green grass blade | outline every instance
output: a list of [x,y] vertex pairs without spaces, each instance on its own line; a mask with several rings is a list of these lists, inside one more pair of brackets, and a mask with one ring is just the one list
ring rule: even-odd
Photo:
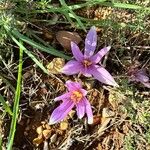
[[[30,10],[31,11],[27,13],[31,14],[40,13],[45,13],[52,12],[59,13],[63,14],[63,12],[68,11],[68,8],[72,10],[76,10],[84,7],[90,7],[101,3],[106,1],[108,0],[93,0],[91,1],[92,0],[82,3],[70,5],[67,5],[67,7],[58,7],[51,5],[48,4],[46,8],[44,10],[42,9],[34,10],[36,9]],[[23,8],[19,9],[21,8],[16,8],[16,12],[19,13],[23,14],[27,11],[22,9]]]
[[[81,20],[85,22],[85,26],[89,28],[94,25],[98,27],[110,27],[110,26],[115,29],[116,27],[117,29],[122,27],[122,24],[120,23],[118,23],[108,19],[109,20],[97,20],[89,19],[84,17],[78,16]],[[128,23],[126,27],[130,28],[133,29],[131,28],[136,28],[136,25],[133,25]],[[70,13],[69,12],[69,16],[73,18],[75,17]],[[78,26],[77,27],[78,29],[82,29]]]
[[70,59],[70,57],[64,54],[59,51],[55,50],[53,47],[49,48],[42,45],[33,41],[29,38],[25,36],[20,33],[15,29],[11,31],[13,32],[12,33],[17,37],[23,41],[40,50],[46,52],[55,56],[61,57],[66,59]]
[[98,4],[101,5],[110,7],[114,7],[115,9],[115,7],[119,8],[130,9],[141,10],[139,9],[144,10],[150,10],[150,7],[138,6],[140,5],[133,4],[123,3],[119,3],[115,2],[117,3],[113,2],[115,3],[111,2],[106,2],[106,0],[95,0],[91,1],[92,0],[88,1],[85,3],[72,5],[68,6],[69,8],[73,10],[82,8],[83,7],[89,7],[97,4],[98,6]]
[[2,150],[2,136],[0,134],[0,150]]
[[0,95],[0,101],[2,104],[6,112],[10,113],[8,114],[12,116],[13,114],[10,107],[9,106],[6,102],[1,94]]
[[38,61],[35,56],[22,45],[23,44],[19,42],[12,36],[11,35],[12,40],[22,49],[23,49],[24,52],[35,62],[38,67],[42,69],[44,73],[48,74],[48,73],[47,69],[43,66],[43,64]]
[[56,56],[61,57],[66,59],[70,59],[70,57],[64,54],[59,51],[55,50],[53,47],[49,48],[46,47],[40,44],[33,41],[29,38],[23,35],[16,30],[13,30],[12,33],[17,37],[23,41],[38,49],[53,55]]
[[[29,14],[40,13],[45,13],[52,12],[64,14],[65,10],[67,13],[68,8],[72,10],[75,10],[80,9],[84,7],[91,7],[95,5],[99,5],[111,7],[117,8],[132,9],[137,10],[141,10],[145,11],[146,10],[150,11],[150,7],[146,7],[134,4],[123,3],[111,2],[106,2],[107,0],[90,0],[84,3],[82,3],[71,5],[66,6],[68,7],[54,7],[50,5],[50,6],[48,5],[46,9],[42,10],[33,10],[30,12],[29,13]],[[19,13],[24,13],[24,11],[16,9],[18,10],[15,10]]]
[[70,9],[67,5],[64,0],[59,0],[62,6],[66,8],[67,10],[68,8],[68,10],[74,17],[83,30],[86,32],[86,29],[85,29],[84,25],[78,17],[72,10],[73,9]]
[[30,36],[36,39],[37,41],[38,39],[38,43],[39,42],[45,46],[46,46],[50,48],[52,48],[48,46],[50,45],[49,44],[39,37],[31,30],[29,30]]
[[69,5],[68,7],[72,10],[80,9],[84,7],[90,7],[95,5],[106,1],[107,0],[98,0],[100,1],[95,0],[91,1],[91,0],[84,3],[79,4]]
[[74,20],[73,22],[72,18],[70,18],[67,11],[63,11],[62,13],[66,18],[68,22],[72,25],[74,24]]
[[16,125],[18,117],[19,105],[20,95],[21,91],[21,87],[22,73],[22,69],[23,59],[22,61],[23,57],[23,50],[24,49],[20,48],[19,63],[18,74],[17,85],[15,95],[13,110],[13,114],[10,128],[9,137],[8,136],[7,150],[12,150],[13,143],[16,129]]
[[106,2],[101,2],[100,5],[111,7],[118,8],[130,9],[141,10],[149,10],[150,12],[150,7],[146,7],[133,4],[122,3],[118,3]]
[[26,43],[27,43],[35,48],[39,49],[40,50],[48,53],[55,56],[61,57],[68,60],[72,58],[64,54],[60,51],[58,51],[52,47],[51,46],[47,47],[43,46],[43,45],[36,42],[32,40],[26,36],[25,36],[22,34],[16,29],[12,29],[12,30],[10,29],[6,26],[4,26],[6,30],[8,33],[12,33],[15,37],[19,38],[20,40],[25,42]]

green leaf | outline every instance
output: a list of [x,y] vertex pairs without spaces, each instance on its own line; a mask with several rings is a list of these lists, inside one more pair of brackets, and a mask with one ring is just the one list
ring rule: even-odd
[[0,101],[2,104],[6,112],[10,113],[8,114],[12,116],[13,114],[10,107],[9,106],[6,102],[1,94],[0,95]]
[[0,134],[0,150],[2,150],[2,136]]
[[144,10],[150,10],[150,7],[146,7],[133,4],[121,3],[114,3],[108,2],[104,2],[100,4],[104,6],[114,7],[128,9],[132,9],[141,10],[139,9]]
[[[78,23],[85,32],[86,32],[86,30],[83,23],[81,21],[78,17],[72,10],[72,9],[69,8],[71,7],[68,7],[64,0],[59,0],[62,6],[68,10],[74,17],[77,21]],[[68,16],[68,13],[67,14]]]
[[35,56],[29,51],[19,42],[12,36],[11,35],[12,40],[26,53],[35,63],[36,65],[42,69],[44,73],[49,74],[47,70],[43,65],[43,64],[38,61],[40,60],[37,60]]
[[64,54],[60,51],[58,51],[52,47],[51,46],[47,47],[43,46],[43,45],[36,42],[32,40],[26,36],[25,36],[22,34],[16,29],[11,29],[7,26],[4,26],[6,30],[8,33],[12,33],[13,35],[26,43],[27,43],[35,48],[39,49],[40,50],[48,53],[55,56],[61,57],[68,60],[72,58]]
[[20,46],[19,64],[18,71],[17,87],[16,88],[14,103],[13,110],[13,114],[10,128],[9,137],[8,136],[7,150],[12,150],[13,143],[16,129],[16,125],[18,117],[19,107],[20,95],[21,91],[21,87],[22,73],[23,56],[23,50]]

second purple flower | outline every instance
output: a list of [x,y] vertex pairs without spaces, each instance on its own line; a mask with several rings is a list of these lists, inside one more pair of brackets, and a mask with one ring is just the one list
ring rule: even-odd
[[86,96],[87,92],[86,90],[82,89],[81,85],[77,82],[67,81],[66,84],[66,86],[68,90],[68,92],[60,96],[55,98],[54,100],[57,101],[63,101],[53,112],[50,118],[49,123],[51,125],[59,122],[63,120],[72,109],[76,105],[77,115],[80,120],[85,114],[86,112],[88,119],[88,124],[92,124],[93,122],[93,115],[90,103],[89,102],[85,96]]

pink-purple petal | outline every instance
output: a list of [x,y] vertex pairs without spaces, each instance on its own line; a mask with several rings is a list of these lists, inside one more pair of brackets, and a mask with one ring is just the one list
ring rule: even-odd
[[134,80],[138,82],[141,82],[145,87],[150,88],[149,78],[145,70],[146,69],[140,69],[142,70],[138,70],[133,77]]
[[102,58],[103,57],[107,54],[111,47],[109,46],[107,47],[105,47],[102,49],[96,54],[92,56],[91,56],[90,60],[94,63],[97,64]]
[[83,89],[80,89],[81,93],[82,91],[83,96],[86,96],[87,95],[87,91]]
[[67,63],[61,70],[61,72],[67,75],[71,75],[79,73],[82,68],[82,64],[81,66],[80,62],[73,60],[71,60],[68,62]]
[[97,36],[96,29],[93,25],[93,28],[92,26],[88,33],[85,40],[85,47],[84,56],[87,58],[93,55],[94,52],[96,48],[97,42]]
[[68,80],[65,85],[66,85],[67,89],[70,91],[72,91],[77,90],[82,88],[81,84],[78,82],[73,82],[69,80]]
[[86,67],[82,67],[80,72],[86,77],[90,77],[93,76],[89,73],[89,69],[91,68],[87,67],[89,68]]
[[150,88],[150,83],[148,82],[141,82],[145,87]]
[[85,104],[83,100],[80,101],[80,102],[76,104],[77,115],[79,119],[83,118],[83,117],[85,114]]
[[51,125],[57,123],[63,120],[71,110],[74,106],[74,103],[70,100],[66,101],[65,101],[53,111],[49,121],[50,126]]
[[76,43],[72,42],[71,41],[71,46],[72,52],[76,60],[80,61],[81,62],[82,61],[84,56],[83,55]]
[[149,77],[147,75],[145,70],[142,69],[138,71],[135,75],[135,76],[137,79],[138,80],[142,82],[148,82],[149,81]]
[[62,95],[55,98],[54,101],[64,100],[69,98],[71,95],[71,93],[67,92],[69,93],[66,93]]
[[104,68],[100,66],[95,65],[91,70],[91,73],[94,77],[96,79],[103,83],[114,86],[118,87],[118,85],[115,81],[114,79],[108,71]]
[[88,119],[88,124],[92,124],[93,122],[93,114],[91,106],[89,102],[86,98],[83,99],[85,104],[85,109]]

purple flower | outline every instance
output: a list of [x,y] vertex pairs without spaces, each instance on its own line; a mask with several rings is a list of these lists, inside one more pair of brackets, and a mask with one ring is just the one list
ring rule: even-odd
[[132,81],[141,82],[145,87],[150,88],[150,84],[148,75],[147,74],[145,69],[139,69],[141,70],[136,69],[134,71],[133,69],[130,73],[129,71],[130,75],[131,82]]
[[93,115],[90,103],[89,102],[86,98],[87,92],[86,90],[82,89],[81,85],[77,82],[67,81],[66,84],[66,86],[68,90],[68,92],[60,96],[55,98],[54,100],[57,101],[62,100],[62,104],[55,109],[52,114],[49,121],[49,124],[54,124],[64,119],[67,115],[72,109],[75,105],[76,107],[77,115],[80,120],[85,114],[86,112],[88,119],[88,123],[91,124],[93,123]]
[[89,31],[86,37],[85,41],[85,45],[84,56],[81,52],[78,46],[73,42],[71,42],[71,46],[72,52],[75,58],[76,59],[71,60],[62,68],[61,72],[65,74],[70,75],[81,73],[87,77],[91,77],[93,75],[95,79],[96,79],[103,83],[114,86],[118,86],[118,85],[108,71],[105,69],[100,65],[97,64],[101,61],[101,60],[103,56],[105,56],[108,51],[109,51],[111,47],[109,46],[102,49],[96,54],[94,54],[95,48],[96,50],[97,40],[97,35],[95,27],[93,25]]

